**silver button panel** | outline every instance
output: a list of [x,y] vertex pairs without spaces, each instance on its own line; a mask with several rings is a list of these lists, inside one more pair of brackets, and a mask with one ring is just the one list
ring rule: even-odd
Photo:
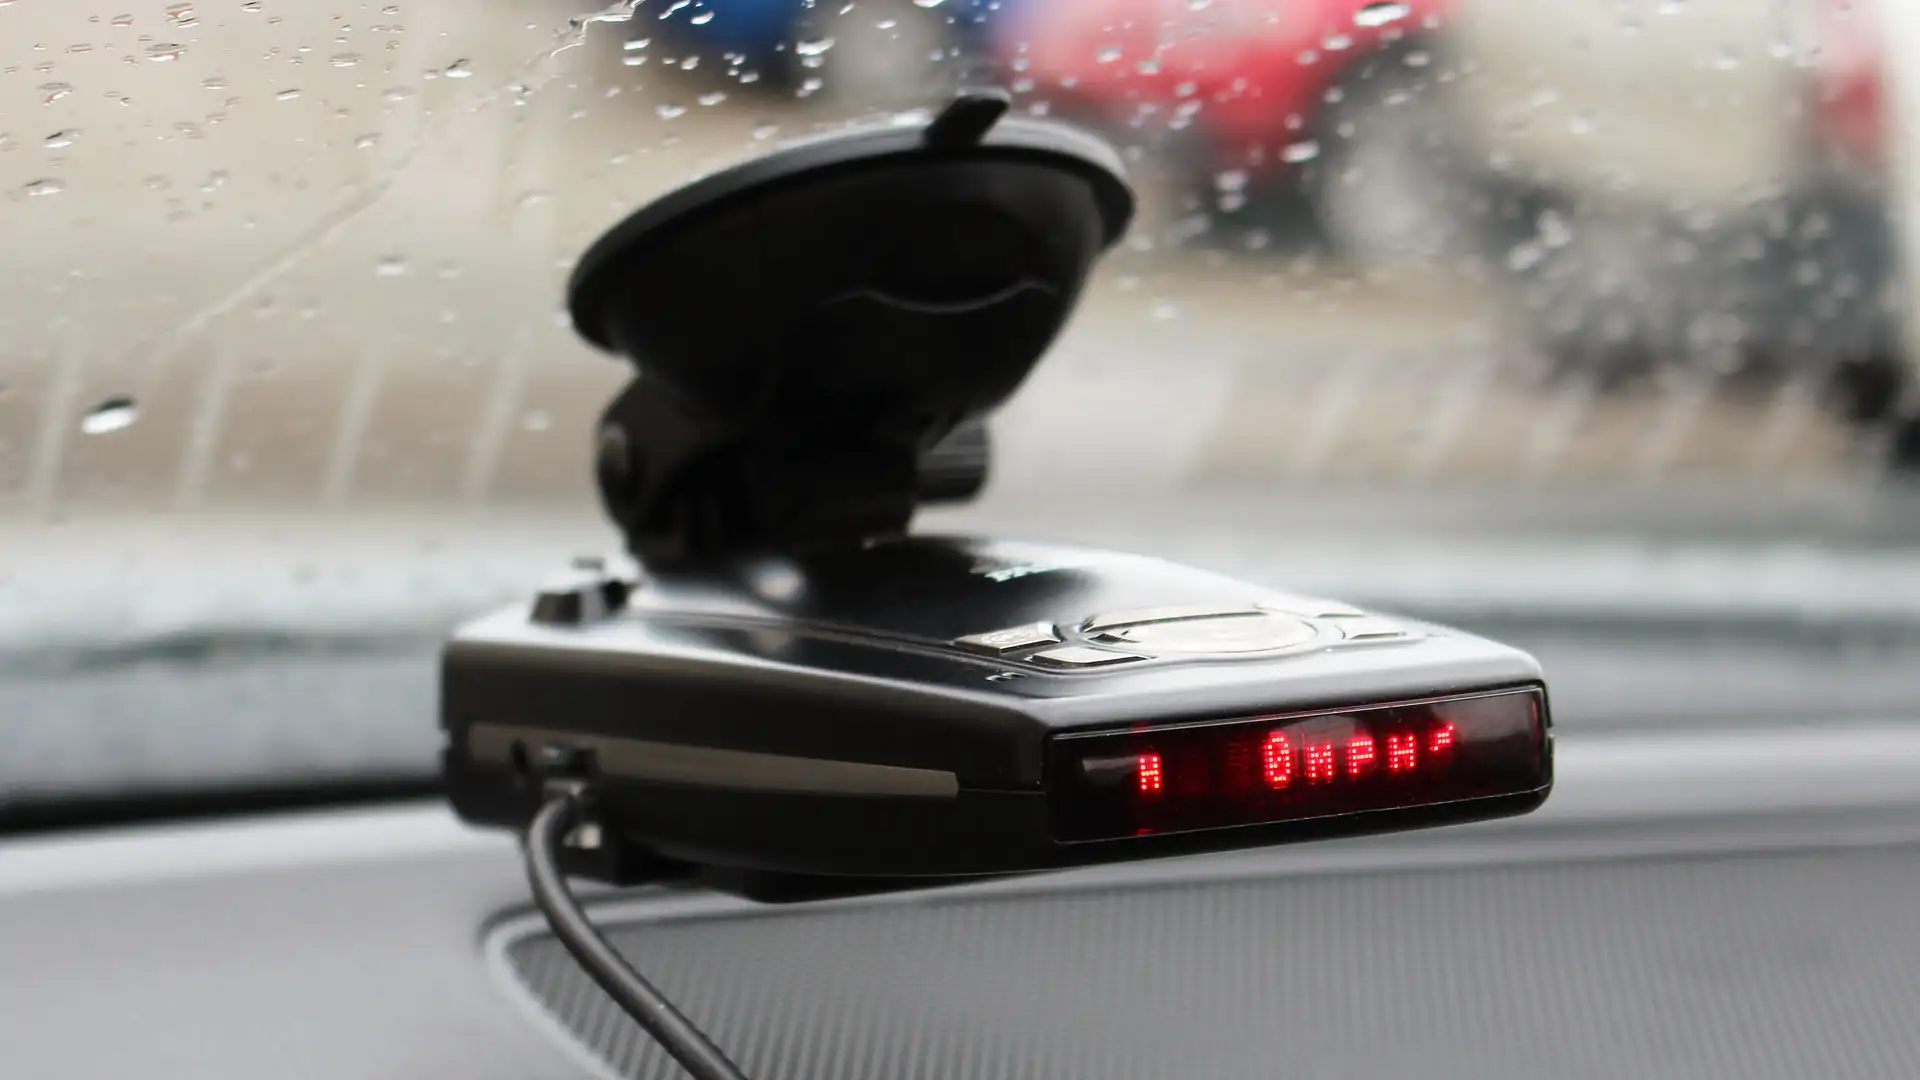
[[1040,651],[1027,659],[1042,666],[1065,669],[1083,669],[1109,666],[1147,660],[1148,656],[1135,653],[1119,652],[1073,645]]
[[1096,640],[1115,640],[1139,646],[1149,653],[1201,656],[1210,655],[1232,655],[1279,651],[1301,647],[1315,641],[1320,635],[1315,626],[1303,620],[1265,613],[1233,615],[1133,625],[1097,636]]
[[1062,639],[1051,624],[1041,622],[965,636],[955,640],[954,644],[967,650],[991,655],[999,655],[1027,648],[1059,643]]
[[1086,621],[1084,628],[1089,634],[1120,627],[1153,623],[1163,623],[1194,619],[1210,619],[1224,617],[1261,615],[1261,609],[1251,605],[1189,605],[1165,606],[1116,612],[1098,615]]

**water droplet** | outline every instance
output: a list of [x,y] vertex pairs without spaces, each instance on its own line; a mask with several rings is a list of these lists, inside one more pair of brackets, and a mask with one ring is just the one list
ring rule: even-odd
[[122,430],[132,425],[138,418],[138,406],[134,399],[127,397],[111,397],[99,403],[83,417],[80,423],[80,430],[86,435],[102,435]]
[[74,89],[70,84],[63,82],[49,82],[39,86],[38,90],[43,94],[43,104],[50,104],[72,94]]
[[1282,152],[1282,158],[1284,162],[1297,164],[1309,161],[1319,156],[1321,148],[1317,140],[1309,139],[1293,143],[1285,147]]
[[30,181],[23,185],[21,189],[24,194],[30,197],[56,195],[66,190],[64,181],[54,178],[43,178]]
[[249,13],[256,13],[262,10],[262,3],[258,0],[248,0],[248,2],[242,4],[240,10]]
[[1659,13],[1663,15],[1676,15],[1684,13],[1686,6],[1685,0],[1663,0],[1658,9]]
[[409,266],[405,257],[400,255],[388,255],[382,257],[377,261],[375,269],[376,275],[382,277],[396,277],[406,275],[409,271]]
[[1538,217],[1539,239],[1545,247],[1553,249],[1564,248],[1572,242],[1574,234],[1570,224],[1563,215],[1553,210],[1547,210]]
[[530,433],[537,433],[549,430],[552,423],[550,415],[543,410],[536,409],[527,412],[521,417],[520,425],[523,430]]
[[288,101],[298,98],[301,93],[300,89],[295,88],[280,91],[275,96],[275,100],[280,101]]
[[156,43],[146,47],[144,54],[148,60],[156,62],[170,62],[178,59],[185,52],[185,46],[177,43]]
[[177,3],[166,7],[165,12],[166,18],[170,24],[180,27],[191,27],[198,24],[193,5],[189,3]]
[[816,56],[824,54],[832,49],[835,43],[835,39],[829,37],[817,39],[798,41],[794,47],[796,53],[801,56]]
[[411,87],[395,87],[387,90],[383,93],[383,99],[388,102],[398,102],[411,98],[415,92]]
[[530,190],[521,194],[516,201],[518,206],[527,207],[538,205],[551,201],[553,197],[553,192],[545,190]]
[[650,39],[644,38],[626,40],[623,44],[623,50],[629,52],[643,50],[647,48],[650,44]]
[[1596,129],[1595,122],[1590,114],[1582,112],[1569,119],[1567,126],[1568,132],[1576,136],[1585,136],[1593,134]]
[[383,7],[381,13],[386,16],[399,16],[401,8],[397,5],[388,5]]
[[85,54],[91,52],[93,47],[91,44],[81,43],[77,43],[67,47],[65,51],[70,54]]
[[823,80],[816,76],[810,76],[803,80],[798,89],[797,96],[804,97],[809,96],[821,89],[823,85]]
[[1100,48],[1095,54],[1096,61],[1103,64],[1113,63],[1121,59],[1123,55],[1123,51],[1119,46],[1109,45]]
[[914,0],[915,5],[922,8],[934,8],[940,6],[945,0]]
[[1431,63],[1431,54],[1424,50],[1411,50],[1404,54],[1403,61],[1405,66],[1413,68],[1425,68]]
[[720,91],[712,91],[702,94],[696,99],[701,106],[708,107],[717,105],[727,100],[727,93]]
[[362,58],[359,54],[350,52],[332,55],[329,62],[332,66],[338,68],[350,67],[358,64]]
[[1346,34],[1333,34],[1324,38],[1321,43],[1322,48],[1328,51],[1341,51],[1350,48],[1353,44],[1353,38]]
[[376,133],[367,133],[359,136],[355,139],[354,148],[359,149],[366,149],[374,147],[379,142],[379,135]]
[[1214,176],[1214,183],[1216,190],[1223,192],[1239,192],[1245,189],[1249,180],[1248,173],[1244,170],[1235,169],[1220,172]]
[[130,14],[120,14],[113,16],[110,22],[112,26],[119,27],[131,26],[134,20],[134,15]]
[[714,12],[710,11],[703,11],[690,17],[689,22],[693,25],[705,25],[713,20],[714,16]]
[[470,77],[473,73],[469,65],[470,61],[466,59],[459,59],[450,64],[442,73],[446,78],[460,79]]
[[680,69],[689,71],[697,68],[701,58],[697,55],[683,58],[678,65]]
[[668,103],[656,106],[656,113],[660,118],[669,120],[677,118],[685,114],[687,110],[683,105]]
[[751,130],[751,137],[757,141],[763,141],[772,138],[778,134],[779,129],[777,125],[769,123],[759,123]]
[[212,90],[224,90],[229,86],[228,81],[222,77],[215,76],[202,80],[201,85],[203,89]]
[[1509,251],[1506,261],[1509,268],[1517,272],[1523,272],[1532,268],[1541,262],[1545,256],[1545,248],[1540,244],[1530,241],[1516,246]]
[[875,28],[883,30],[891,30],[898,26],[898,20],[893,18],[882,18],[875,23]]
[[46,149],[59,149],[71,146],[79,134],[78,129],[65,129],[49,134],[43,142]]
[[1397,0],[1379,0],[1379,2],[1369,3],[1355,13],[1353,20],[1356,26],[1371,28],[1382,26],[1405,18],[1411,14],[1411,4]]
[[1157,298],[1150,303],[1149,314],[1153,319],[1161,321],[1170,321],[1180,319],[1183,313],[1181,306],[1175,301],[1169,298]]

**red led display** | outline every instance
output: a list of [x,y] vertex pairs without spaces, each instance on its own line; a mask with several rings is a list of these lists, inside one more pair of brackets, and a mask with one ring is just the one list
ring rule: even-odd
[[1388,771],[1396,773],[1413,771],[1418,765],[1417,748],[1418,744],[1416,734],[1408,732],[1388,734],[1386,738]]
[[1064,840],[1100,839],[1403,808],[1541,790],[1548,781],[1543,697],[1538,691],[1523,690],[1354,709],[1055,736],[1049,752],[1050,798],[1058,836]]
[[1160,793],[1163,788],[1162,763],[1160,755],[1151,751],[1139,755],[1137,760],[1138,788],[1142,794],[1150,795]]
[[1349,777],[1356,778],[1363,776],[1372,768],[1375,762],[1375,741],[1371,735],[1354,737],[1348,741],[1346,752],[1347,772]]
[[1334,747],[1330,744],[1321,743],[1308,745],[1304,748],[1305,774],[1309,783],[1323,783],[1332,781],[1336,777],[1335,752]]
[[1275,733],[1266,740],[1263,749],[1264,778],[1268,787],[1276,789],[1288,787],[1292,783],[1294,767],[1294,752],[1290,741],[1284,733]]

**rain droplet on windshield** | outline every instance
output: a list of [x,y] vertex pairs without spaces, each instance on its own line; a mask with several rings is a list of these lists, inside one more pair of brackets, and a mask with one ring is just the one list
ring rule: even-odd
[[46,138],[43,145],[48,149],[59,149],[71,146],[79,134],[78,129],[65,129],[51,133]]
[[138,418],[138,405],[131,397],[117,396],[102,401],[87,413],[80,422],[80,430],[86,435],[101,435],[122,430],[132,425]]
[[940,6],[945,0],[914,0],[915,5],[922,8],[932,8]]
[[717,105],[727,100],[727,93],[720,91],[712,91],[702,94],[696,99],[701,106],[709,107]]
[[1398,0],[1379,0],[1379,2],[1369,3],[1356,12],[1353,19],[1355,25],[1368,28],[1380,27],[1405,18],[1411,14],[1411,4]]
[[1095,54],[1096,61],[1103,64],[1112,63],[1121,59],[1123,55],[1122,49],[1117,46],[1109,45],[1101,48]]
[[757,125],[752,129],[751,136],[755,141],[763,141],[774,137],[778,132],[778,126],[770,123],[762,123]]
[[448,78],[458,79],[470,77],[473,73],[469,65],[471,63],[466,59],[458,59],[445,68],[442,74]]
[[686,108],[682,105],[668,103],[657,106],[656,113],[662,119],[675,119],[685,114]]
[[113,16],[110,22],[112,26],[119,27],[131,26],[134,20],[134,15],[130,14],[120,14]]
[[350,67],[359,63],[362,58],[359,54],[348,52],[333,55],[330,59],[331,66],[338,68]]
[[388,255],[380,258],[376,264],[375,271],[377,276],[386,277],[395,277],[405,275],[409,269],[408,263],[405,257],[400,255]]
[[1158,298],[1152,301],[1149,310],[1150,315],[1153,319],[1161,321],[1172,321],[1180,318],[1183,313],[1179,304],[1174,300],[1167,298]]
[[43,104],[50,104],[72,94],[74,89],[70,84],[63,82],[49,82],[39,86],[38,90],[43,94]]
[[376,133],[369,133],[358,136],[353,144],[356,149],[367,149],[377,145],[380,136]]
[[42,178],[25,183],[21,189],[28,197],[59,194],[65,190],[65,182],[55,178]]
[[185,46],[177,43],[166,43],[162,42],[147,46],[143,53],[147,59],[157,62],[169,62],[177,59],[185,52]]
[[521,418],[521,428],[530,433],[537,433],[547,431],[551,426],[551,418],[549,414],[542,410],[535,409],[528,412]]
[[804,57],[809,56],[818,56],[824,54],[833,48],[835,40],[830,37],[817,39],[800,41],[796,43],[795,48],[796,53]]
[[1293,143],[1285,147],[1281,154],[1284,162],[1296,164],[1312,160],[1320,155],[1321,148],[1317,140],[1308,139]]
[[690,17],[689,22],[694,25],[704,25],[712,21],[715,14],[711,11],[704,11]]
[[168,23],[178,27],[191,27],[197,25],[198,21],[195,16],[193,4],[189,3],[177,3],[169,6],[164,10]]
[[295,87],[278,92],[275,96],[275,100],[280,101],[287,101],[295,99],[300,96],[301,91]]

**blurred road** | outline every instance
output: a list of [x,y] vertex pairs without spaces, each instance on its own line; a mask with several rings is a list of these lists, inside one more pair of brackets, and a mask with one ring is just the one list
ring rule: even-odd
[[[466,6],[422,2],[342,13],[289,3],[202,5],[182,19],[156,8],[122,19],[91,3],[7,5],[0,34],[48,57],[0,82],[0,110],[14,129],[0,162],[0,226],[9,240],[0,273],[0,513],[21,520],[118,510],[198,514],[257,510],[586,505],[586,431],[624,371],[578,344],[555,317],[570,259],[618,215],[680,181],[862,111],[828,92],[803,102],[753,96],[709,65],[691,70],[665,46],[618,47],[647,33],[643,22],[590,24],[578,45],[551,2],[494,0],[482,22]],[[1602,398],[1580,384],[1547,387],[1471,289],[1361,284],[1261,252],[1222,256],[1144,250],[1165,210],[1152,210],[1131,249],[1114,255],[1072,330],[1000,423],[1002,488],[1128,491],[1347,477],[1424,484],[1576,478],[1814,488],[1864,477],[1872,452],[1812,404],[1812,387],[1791,384],[1734,402],[1704,384]],[[135,405],[119,430],[88,434],[88,412],[123,396]]]

